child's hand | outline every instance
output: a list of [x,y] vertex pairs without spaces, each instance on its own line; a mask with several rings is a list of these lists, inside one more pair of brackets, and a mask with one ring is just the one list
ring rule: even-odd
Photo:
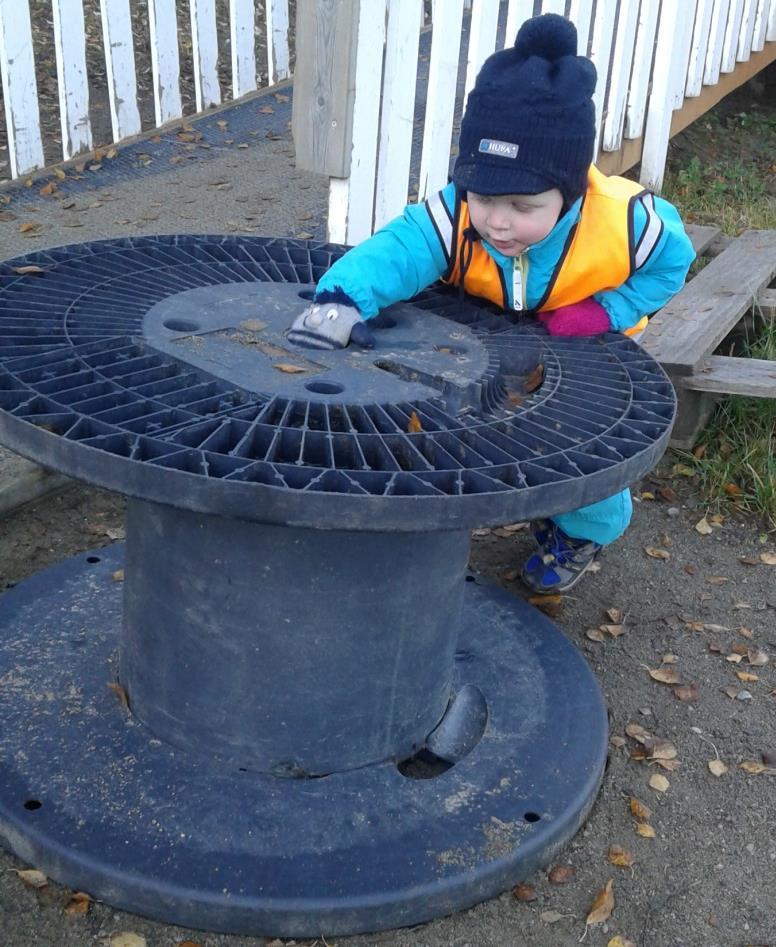
[[287,333],[288,340],[302,347],[324,349],[342,349],[352,342],[364,348],[374,348],[374,338],[371,331],[355,307],[333,302],[315,303],[304,310],[294,321]]
[[552,311],[539,313],[537,317],[546,328],[549,334],[555,336],[591,336],[611,331],[611,324],[605,309],[591,297],[578,303],[559,308]]

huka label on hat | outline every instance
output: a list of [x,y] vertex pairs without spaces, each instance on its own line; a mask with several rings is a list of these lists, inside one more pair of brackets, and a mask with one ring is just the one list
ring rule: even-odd
[[514,159],[518,156],[518,144],[503,141],[484,138],[480,140],[478,152]]

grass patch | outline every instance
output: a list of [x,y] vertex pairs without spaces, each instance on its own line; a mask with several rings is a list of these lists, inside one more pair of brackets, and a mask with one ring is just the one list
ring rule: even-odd
[[[747,229],[776,229],[776,108],[751,107],[735,112],[723,103],[672,141],[662,195],[676,205],[686,222],[716,226],[726,234],[736,235]],[[776,400],[730,397],[722,400],[691,454],[681,456],[698,474],[701,491],[711,505],[720,508],[732,504],[761,515],[770,529],[776,529]],[[755,312],[755,329],[744,345],[740,355],[776,360],[776,321],[759,318]],[[707,261],[702,259],[694,263],[694,273]]]

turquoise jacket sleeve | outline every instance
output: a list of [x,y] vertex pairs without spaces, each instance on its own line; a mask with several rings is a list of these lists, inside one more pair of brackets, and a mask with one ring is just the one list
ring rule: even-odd
[[[615,289],[594,294],[594,298],[605,308],[615,331],[623,331],[638,323],[643,316],[655,312],[668,302],[683,286],[690,266],[695,257],[695,253],[676,209],[666,200],[655,196],[654,206],[663,226],[660,237],[648,258],[623,285]],[[634,207],[634,230],[637,243],[648,224],[648,216],[643,204],[640,200]]]
[[[382,309],[398,301],[409,299],[434,282],[447,271],[448,266],[443,247],[424,203],[408,205],[402,214],[335,262],[318,283],[316,292],[331,291],[343,292],[353,301],[363,317],[367,319],[373,317]],[[452,216],[456,189],[450,183],[440,194]]]

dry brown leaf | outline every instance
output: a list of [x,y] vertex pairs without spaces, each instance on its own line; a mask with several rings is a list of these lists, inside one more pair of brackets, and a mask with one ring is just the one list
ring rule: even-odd
[[611,745],[617,748],[623,747],[626,743],[625,738],[618,735],[614,735],[610,737],[610,741]]
[[767,565],[776,566],[776,552],[764,552],[760,554],[760,560]]
[[540,362],[529,374],[526,378],[523,384],[524,393],[531,393],[540,387],[542,383],[544,375],[544,365]]
[[670,486],[662,486],[657,489],[657,493],[660,498],[666,502],[675,504],[679,502],[679,496]]
[[628,851],[620,846],[616,845],[610,845],[607,855],[608,861],[615,866],[627,868],[632,867],[634,863],[633,855]]
[[752,566],[756,566],[760,564],[760,560],[752,557],[743,556],[738,558],[739,562],[745,565]]
[[747,649],[747,654],[746,654],[749,664],[753,666],[765,666],[769,661],[769,657],[767,653],[761,649],[755,648]]
[[610,916],[614,907],[614,897],[612,887],[613,881],[611,878],[596,896],[591,907],[586,919],[586,925],[602,923],[607,920]]
[[741,488],[736,484],[732,482],[727,482],[723,488],[725,493],[729,496],[737,496],[741,494]]
[[539,609],[550,617],[556,617],[561,613],[563,605],[563,596],[559,594],[553,594],[551,595],[542,595],[530,596],[528,600],[529,604],[533,605]]
[[67,177],[65,171],[60,168],[56,168],[52,171],[59,180],[63,180]]
[[626,725],[624,733],[642,743],[653,736],[651,733],[637,723],[630,723]]
[[19,225],[19,232],[24,233],[32,232],[40,228],[41,225],[30,221],[26,221]]
[[672,667],[663,667],[656,669],[647,669],[650,676],[655,680],[661,683],[673,685],[681,683],[681,677],[676,669]]
[[647,754],[647,758],[654,760],[668,760],[675,759],[678,754],[676,747],[672,742],[666,739],[650,737],[644,741],[644,747]]
[[748,639],[753,639],[753,631],[749,628],[745,626],[740,626],[738,630],[739,634]]
[[645,838],[655,838],[656,834],[654,828],[650,825],[646,823],[637,823],[635,829],[638,835]]
[[560,913],[556,911],[550,910],[541,913],[539,917],[543,922],[548,923],[554,923],[560,920],[564,917],[570,915],[565,915]]
[[667,771],[672,772],[676,771],[681,765],[679,761],[674,759],[671,760],[657,759],[653,761],[663,769]]
[[750,761],[746,760],[739,764],[740,768],[752,775],[758,775],[762,774],[771,775],[776,775],[776,768],[769,767],[758,761]]
[[699,693],[697,685],[693,683],[679,685],[673,688],[673,692],[674,696],[681,701],[687,702],[697,700],[699,696]]
[[43,196],[51,196],[55,194],[57,186],[55,181],[50,181],[39,189],[39,193]]
[[750,672],[742,671],[736,671],[735,673],[737,678],[741,681],[745,683],[759,681],[759,676]]
[[88,913],[92,899],[88,893],[80,892],[74,892],[64,909],[65,913],[71,915],[78,915]]
[[728,768],[721,759],[714,759],[716,760],[709,761],[707,765],[711,773],[717,777],[718,777],[729,771]]
[[663,664],[674,664],[678,662],[678,656],[672,653],[666,653],[662,655],[661,662]]
[[650,787],[659,792],[663,793],[668,790],[670,783],[666,777],[659,773],[654,773],[649,780]]
[[695,529],[699,534],[704,535],[709,535],[714,531],[707,519],[705,515],[699,522],[695,524]]
[[666,560],[670,558],[670,553],[664,549],[657,548],[657,547],[648,546],[644,548],[645,553],[652,558],[662,560]]
[[592,641],[601,642],[605,641],[605,636],[603,632],[599,629],[588,629],[585,633],[586,637]]
[[536,892],[533,886],[525,884],[518,884],[512,890],[512,895],[514,899],[523,902],[528,902],[536,900],[537,896]]
[[726,661],[733,663],[740,663],[744,657],[741,654],[733,653],[726,656]]
[[723,576],[719,575],[715,575],[709,577],[707,581],[711,584],[716,585],[720,585],[726,583],[730,578]]
[[641,501],[655,501],[655,495],[650,491],[643,491],[640,495]]
[[736,699],[741,692],[741,690],[737,685],[731,684],[722,688],[722,690],[726,695],[732,699]]
[[631,797],[629,801],[629,805],[631,813],[636,819],[643,821],[649,819],[652,813],[648,806],[634,797]]
[[117,682],[109,682],[106,686],[114,693],[125,711],[129,709],[128,697],[124,688]]
[[303,367],[289,363],[274,363],[273,368],[284,373],[294,374],[295,373],[302,373],[307,370]]
[[619,637],[625,633],[625,626],[622,624],[603,624],[599,626],[602,631],[607,633],[613,637]]
[[553,884],[561,885],[572,881],[575,876],[575,870],[572,866],[566,865],[560,865],[552,868],[548,874],[548,880]]
[[610,621],[615,624],[622,624],[624,617],[624,613],[622,609],[613,607],[606,610],[606,613]]
[[742,656],[742,657],[747,655],[749,651],[749,646],[742,642],[738,642],[731,646],[730,651],[735,654]]
[[119,582],[124,580],[124,569],[122,568],[116,570],[112,573],[111,578],[115,581]]
[[423,428],[419,418],[416,412],[412,410],[407,427],[407,433],[418,433],[423,431]]
[[147,947],[147,943],[146,938],[142,935],[137,934],[133,932],[125,932],[114,933],[109,942],[109,947]]
[[616,935],[607,942],[607,947],[636,947],[636,945],[631,941],[622,937],[621,935]]
[[28,266],[14,267],[13,272],[19,275],[38,275],[42,274],[46,271],[39,266],[35,265],[26,265]]
[[42,871],[35,869],[25,869],[21,870],[15,869],[9,869],[15,871],[24,883],[34,888],[39,889],[45,887],[48,883],[48,878]]

